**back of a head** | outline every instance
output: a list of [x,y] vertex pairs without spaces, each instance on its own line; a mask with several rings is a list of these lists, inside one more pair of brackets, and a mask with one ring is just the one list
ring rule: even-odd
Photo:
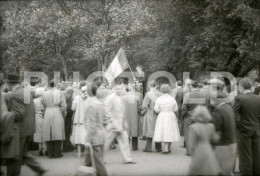
[[95,96],[96,96],[97,91],[98,87],[96,83],[94,83],[90,84],[87,88],[87,91],[88,95],[92,97]]
[[182,86],[182,81],[180,80],[178,81],[177,82],[177,86]]
[[256,83],[260,83],[260,78],[256,78],[255,81]]
[[84,86],[86,85],[86,81],[81,81],[79,85],[79,89],[80,89]]
[[56,86],[55,82],[53,81],[55,80],[51,80],[49,85],[51,86],[49,87],[53,87],[52,88]]
[[199,83],[197,81],[193,81],[191,84],[192,87],[195,88],[199,88]]
[[100,80],[98,80],[98,82],[97,80],[95,84],[99,87],[104,83]]
[[150,81],[149,84],[150,89],[151,88],[155,88],[157,85],[156,81]]
[[160,92],[165,93],[169,93],[170,91],[170,86],[167,84],[163,84],[160,89]]
[[31,86],[35,86],[37,83],[38,82],[34,79],[33,78],[30,82],[30,83]]
[[252,83],[249,79],[245,78],[243,79],[241,79],[239,83],[242,88],[246,90],[251,90],[252,84]]

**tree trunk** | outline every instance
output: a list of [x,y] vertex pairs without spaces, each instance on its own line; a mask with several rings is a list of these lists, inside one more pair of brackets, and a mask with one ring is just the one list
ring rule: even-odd
[[60,54],[60,59],[62,63],[64,73],[65,81],[68,81],[68,71],[67,64],[63,56],[61,55]]

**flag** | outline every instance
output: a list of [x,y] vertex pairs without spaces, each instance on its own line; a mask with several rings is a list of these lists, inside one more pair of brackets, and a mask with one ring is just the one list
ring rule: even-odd
[[125,54],[123,48],[121,47],[114,59],[108,68],[106,72],[106,74],[108,73],[113,76],[111,77],[107,77],[109,84],[119,75],[127,68],[129,67],[129,64]]

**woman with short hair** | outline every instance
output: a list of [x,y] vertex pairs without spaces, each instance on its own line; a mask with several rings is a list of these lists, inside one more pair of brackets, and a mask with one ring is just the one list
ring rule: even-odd
[[190,165],[189,174],[190,175],[219,175],[220,171],[219,165],[215,156],[211,143],[217,142],[219,138],[215,130],[215,129],[214,125],[210,123],[210,122],[212,118],[208,110],[205,106],[198,106],[194,111],[192,117],[192,118],[195,122],[194,124],[190,125],[189,130],[189,138],[188,145],[190,145],[191,152],[192,156],[192,160]]
[[164,94],[159,97],[156,100],[154,108],[155,112],[159,113],[158,117],[157,118],[155,129],[153,141],[156,142],[162,142],[162,154],[166,154],[171,152],[171,143],[173,142],[180,141],[180,136],[178,124],[176,115],[178,112],[178,106],[176,100],[169,94],[170,90],[170,86],[167,84],[163,84],[160,89],[160,91]]

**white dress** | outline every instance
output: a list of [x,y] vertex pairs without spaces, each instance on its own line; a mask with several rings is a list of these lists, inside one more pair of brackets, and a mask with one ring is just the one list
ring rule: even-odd
[[177,118],[174,112],[178,112],[178,106],[176,100],[168,94],[163,94],[162,96],[158,97],[155,103],[154,110],[160,115],[158,115],[155,127],[154,135],[153,140],[155,142],[173,142],[180,141],[180,136]]

